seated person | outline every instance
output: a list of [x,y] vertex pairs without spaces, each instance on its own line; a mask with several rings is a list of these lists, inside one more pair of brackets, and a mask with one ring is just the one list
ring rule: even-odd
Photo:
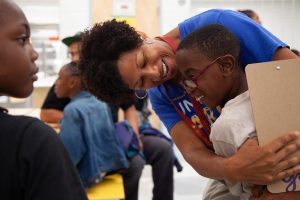
[[[40,117],[42,121],[49,123],[59,123],[59,122],[63,116],[63,112],[62,112],[65,106],[70,102],[70,98],[67,97],[63,98],[58,98],[55,93],[54,90],[55,85],[53,84],[54,85],[50,88],[41,108]],[[78,62],[79,60],[79,53],[82,41],[83,32],[77,32],[75,35],[64,38],[62,41],[68,48],[68,54],[70,57],[72,62]]]
[[84,89],[76,63],[72,62],[62,67],[59,73],[59,77],[55,84],[55,91],[58,97],[69,97],[72,101],[64,108],[64,116],[61,121],[61,125],[60,136],[78,170],[83,183],[86,188],[102,180],[104,174],[117,171],[122,174],[124,180],[124,184],[126,199],[131,200],[137,200],[138,194],[138,185],[144,164],[144,159],[137,154],[127,160],[124,152],[117,139],[109,108],[104,102],[98,100]]
[[[138,99],[137,97],[136,101],[133,100],[119,105],[113,104],[109,105],[111,109],[114,122],[118,122],[118,110],[121,108],[124,112],[124,118],[129,122],[138,138],[139,138],[139,143],[143,152],[145,156],[146,163],[151,165],[152,169],[152,176],[154,184],[153,193],[153,200],[173,200],[174,187],[173,182],[173,176],[174,154],[172,148],[172,143],[170,139],[164,139],[159,131],[155,129],[156,136],[153,133],[154,131],[148,134],[146,129],[139,130],[139,126],[144,124],[151,125],[148,118],[151,113],[148,109],[147,105],[148,98]],[[176,160],[176,166],[178,171],[182,170],[180,163]],[[161,135],[157,135],[158,132]]]

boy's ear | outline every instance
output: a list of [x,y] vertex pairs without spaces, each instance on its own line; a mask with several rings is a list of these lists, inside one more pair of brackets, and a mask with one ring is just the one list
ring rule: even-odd
[[227,55],[222,58],[221,58],[219,62],[221,66],[220,67],[223,75],[226,76],[230,75],[234,71],[235,63],[235,58],[231,55]]
[[77,83],[76,79],[73,77],[71,77],[69,81],[69,88],[71,88],[71,89],[75,87]]
[[77,87],[79,87],[77,86],[81,84],[81,80],[78,76],[74,76],[72,77],[71,78],[70,83],[70,87],[73,88],[76,86]]

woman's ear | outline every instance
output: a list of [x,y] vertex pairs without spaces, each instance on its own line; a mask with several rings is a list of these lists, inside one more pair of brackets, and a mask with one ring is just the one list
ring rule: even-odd
[[231,74],[234,70],[235,64],[235,58],[231,55],[228,55],[224,56],[224,57],[220,59],[219,64],[220,62],[220,68],[222,72],[223,76],[227,76]]
[[142,40],[146,40],[144,39],[148,38],[147,34],[141,31],[136,31],[140,36]]

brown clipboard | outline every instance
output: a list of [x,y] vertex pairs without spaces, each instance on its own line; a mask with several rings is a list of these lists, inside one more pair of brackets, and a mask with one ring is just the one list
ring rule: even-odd
[[[262,145],[266,144],[288,131],[295,130],[300,131],[300,59],[291,59],[289,60],[285,60],[252,64],[247,65],[246,69],[246,73],[254,119],[258,137],[259,144]],[[295,191],[300,190],[300,173],[289,178],[283,179],[272,184],[268,185],[268,190],[272,193],[277,193],[289,191]]]

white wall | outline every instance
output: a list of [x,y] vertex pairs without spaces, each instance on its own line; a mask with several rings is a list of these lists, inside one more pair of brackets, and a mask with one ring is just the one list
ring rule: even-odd
[[59,0],[60,14],[60,37],[63,38],[70,35],[74,35],[77,31],[82,31],[91,25],[91,13],[90,4],[91,2],[87,0]]
[[[300,38],[297,36],[300,35],[300,25],[299,21],[300,17],[300,0],[200,0],[161,0],[161,6],[160,10],[161,14],[161,33],[165,33],[175,26],[184,19],[195,14],[211,8],[245,9],[251,9],[257,12],[260,17],[263,26],[289,45],[294,48],[300,49]],[[184,1],[187,3],[183,5],[179,5],[178,1]]]
[[180,22],[192,15],[189,14],[191,9],[190,7],[191,3],[191,0],[160,0],[160,21],[159,19],[160,25],[160,33],[162,34],[166,33],[177,26],[179,22]]
[[27,17],[30,24],[37,25],[42,25],[49,24],[58,26],[58,36],[61,38],[72,35],[79,31],[83,31],[87,27],[91,25],[91,16],[90,1],[86,0],[14,0],[22,9]]

